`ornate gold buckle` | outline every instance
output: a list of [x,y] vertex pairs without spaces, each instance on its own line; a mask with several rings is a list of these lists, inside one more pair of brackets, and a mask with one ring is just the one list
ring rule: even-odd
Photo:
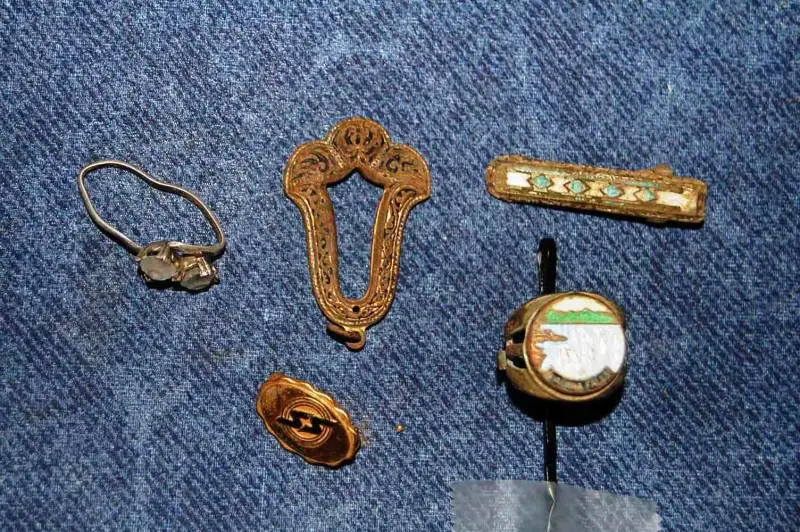
[[[352,350],[362,349],[366,341],[366,329],[381,320],[388,311],[394,298],[399,272],[399,262],[404,225],[411,209],[430,196],[430,173],[424,158],[410,146],[392,143],[388,134],[378,123],[365,118],[353,117],[338,123],[323,140],[308,142],[298,147],[288,161],[284,175],[285,192],[301,210],[306,228],[309,266],[314,294],[318,304],[329,321],[326,330]],[[370,282],[365,295],[359,299],[349,299],[343,295],[339,283],[337,232],[333,206],[326,188],[345,179],[356,170],[370,182],[384,189],[375,218],[371,256]]]

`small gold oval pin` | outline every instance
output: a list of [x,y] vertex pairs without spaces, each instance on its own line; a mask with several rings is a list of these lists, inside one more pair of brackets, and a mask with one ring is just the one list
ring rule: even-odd
[[360,447],[360,438],[358,429],[354,426],[348,413],[330,396],[307,382],[289,377],[280,372],[275,372],[262,384],[257,398],[256,409],[267,429],[285,449],[299,455],[308,462],[335,468],[353,460]]

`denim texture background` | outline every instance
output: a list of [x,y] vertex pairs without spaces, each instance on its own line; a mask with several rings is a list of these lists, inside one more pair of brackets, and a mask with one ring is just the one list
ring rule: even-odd
[[[589,426],[560,428],[560,481],[655,500],[667,530],[798,530],[800,471],[798,462],[799,222],[800,14],[796,1],[723,3],[598,2],[582,4],[361,2],[292,4],[225,0],[218,2],[3,2],[0,8],[0,192],[0,324],[0,521],[4,528],[205,528],[299,530],[447,530],[451,524],[451,482],[475,479],[542,479],[541,425],[514,405],[493,371],[504,323],[512,310],[536,294],[535,253],[540,237],[553,236],[559,244],[559,289],[599,291],[618,302],[627,313],[630,365],[625,394],[613,414]],[[338,120],[352,115],[370,116],[425,156],[432,170],[433,197],[412,211],[406,230],[397,297],[388,318],[370,330],[365,350],[354,354],[329,338],[311,291],[301,214],[282,191],[283,165],[297,144],[324,136]],[[219,262],[223,283],[201,294],[149,289],[137,276],[133,257],[98,231],[86,215],[75,184],[80,166],[100,158],[120,158],[199,193],[218,213],[231,244]],[[711,188],[706,221],[701,228],[665,227],[499,201],[487,194],[483,173],[491,158],[503,153],[622,168],[641,168],[669,161],[677,173],[705,179]],[[276,370],[314,382],[343,403],[364,432],[365,445],[353,464],[335,471],[309,465],[281,449],[256,416],[254,401],[260,383]],[[211,238],[200,212],[180,199],[154,192],[130,175],[111,170],[91,175],[89,188],[101,213],[138,240]],[[380,190],[353,178],[333,191],[339,221],[343,288],[355,296],[367,286],[372,221]]]

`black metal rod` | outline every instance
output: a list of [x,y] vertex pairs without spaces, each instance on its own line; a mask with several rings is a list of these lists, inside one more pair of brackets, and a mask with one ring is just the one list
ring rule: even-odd
[[[545,238],[540,241],[538,253],[539,281],[540,295],[555,293],[557,265],[557,253],[555,241],[551,238]],[[545,410],[544,431],[544,475],[547,482],[557,483],[557,435],[556,426],[550,414],[549,408]]]
[[549,482],[557,483],[557,437],[556,426],[554,422],[550,417],[547,411],[544,423],[544,444],[545,480]]
[[538,253],[539,277],[539,281],[540,295],[547,295],[555,292],[557,273],[557,251],[555,241],[551,238],[545,238],[540,241]]

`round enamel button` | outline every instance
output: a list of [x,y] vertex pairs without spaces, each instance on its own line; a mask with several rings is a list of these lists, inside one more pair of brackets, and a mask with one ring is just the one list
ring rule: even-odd
[[568,401],[584,401],[609,394],[622,384],[626,372],[627,350],[624,332],[624,316],[618,306],[600,295],[582,292],[568,292],[545,295],[530,301],[515,311],[507,322],[504,334],[506,342],[505,347],[498,355],[498,369],[506,374],[516,389],[541,398]]
[[624,334],[622,314],[615,305],[603,297],[593,294],[572,292],[550,296],[531,317],[526,328],[524,350],[526,362],[543,386],[555,392],[581,396],[602,390],[617,380],[623,372],[626,359],[626,343]]

